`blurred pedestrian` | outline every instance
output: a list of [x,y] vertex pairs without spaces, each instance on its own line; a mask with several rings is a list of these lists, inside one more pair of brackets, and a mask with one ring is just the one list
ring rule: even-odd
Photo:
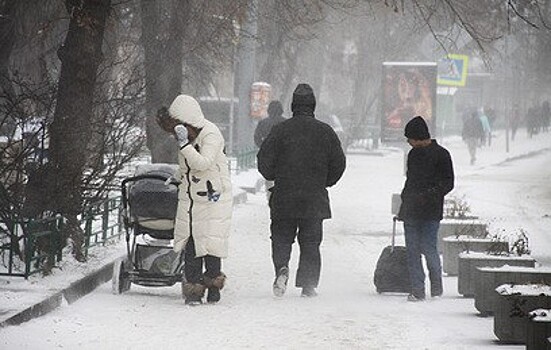
[[278,124],[286,120],[282,115],[284,111],[281,102],[277,100],[270,101],[268,108],[268,117],[260,121],[257,126],[255,130],[254,137],[254,141],[257,147],[260,148],[264,140],[266,139],[274,125]]
[[462,138],[467,145],[470,157],[470,164],[473,165],[476,160],[476,152],[479,145],[480,140],[483,136],[484,131],[480,120],[475,112],[473,112],[463,121]]
[[425,274],[422,262],[422,255],[424,255],[429,274],[431,297],[438,297],[443,294],[442,273],[440,258],[437,248],[438,229],[443,215],[444,196],[454,188],[454,174],[451,156],[448,151],[431,138],[426,122],[421,116],[417,116],[408,122],[405,128],[405,135],[411,147],[407,157],[407,170],[405,184],[401,194],[402,203],[397,217],[404,222],[404,229],[408,260],[408,265],[412,286],[412,290],[408,297],[408,301],[421,301],[425,299]]
[[548,132],[549,130],[550,123],[551,117],[551,109],[549,101],[544,101],[542,104],[541,110],[542,128],[543,132]]
[[537,106],[533,106],[529,108],[528,109],[526,117],[526,127],[528,135],[531,138],[539,133],[540,125],[541,118],[540,117],[539,109]]
[[518,104],[514,104],[512,112],[510,122],[511,133],[511,137],[512,141],[514,141],[516,134],[517,130],[521,123],[521,117],[520,110]]
[[[254,141],[257,147],[260,148],[262,144],[267,137],[270,133],[273,126],[287,120],[282,116],[283,112],[283,108],[281,102],[275,100],[271,101],[268,107],[268,117],[260,121],[257,126],[255,130],[254,137]],[[271,189],[274,185],[274,182],[269,180],[265,180],[265,188],[268,202],[271,194]]]
[[316,101],[312,88],[307,84],[298,84],[294,92],[291,107],[293,117],[274,126],[267,138],[262,144],[258,154],[258,170],[268,180],[275,181],[270,200],[271,222],[272,258],[276,276],[273,285],[274,296],[281,296],[285,293],[289,274],[289,262],[294,241],[297,236],[300,249],[300,254],[295,286],[302,289],[301,296],[312,297],[317,295],[316,289],[319,283],[321,267],[321,256],[319,248],[323,238],[323,220],[331,217],[330,205],[327,188],[336,184],[344,172],[346,162],[344,153],[337,135],[330,126],[316,119],[314,113]]
[[482,125],[483,130],[482,145],[486,145],[486,141],[488,142],[488,146],[491,146],[492,133],[491,124],[489,119],[485,112],[484,108],[480,107],[478,111],[478,116]]

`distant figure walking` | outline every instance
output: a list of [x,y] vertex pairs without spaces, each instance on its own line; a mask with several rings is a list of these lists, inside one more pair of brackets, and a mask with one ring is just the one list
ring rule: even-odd
[[551,109],[549,101],[545,101],[542,103],[541,112],[542,128],[544,132],[548,132],[549,130],[550,123],[551,119]]
[[470,163],[471,165],[475,164],[476,160],[476,152],[479,145],[480,139],[483,138],[484,131],[480,120],[475,112],[473,112],[464,120],[462,132],[462,139],[467,145],[470,157]]
[[517,131],[521,123],[521,119],[520,110],[518,104],[515,104],[513,107],[512,114],[510,120],[511,136],[511,140],[514,141],[516,134]]
[[276,125],[262,144],[258,154],[258,170],[268,180],[275,181],[270,200],[271,224],[272,258],[276,276],[273,285],[274,296],[284,296],[289,276],[289,262],[294,241],[297,237],[300,248],[299,264],[296,276],[296,287],[302,288],[302,297],[312,297],[317,295],[316,289],[320,280],[321,262],[320,246],[323,235],[323,220],[331,217],[330,203],[327,188],[336,184],[345,170],[346,159],[338,137],[330,126],[316,119],[314,113],[316,101],[312,88],[307,84],[299,84],[294,91],[291,107],[293,115],[290,119]]
[[482,145],[486,145],[486,141],[488,142],[488,146],[491,146],[492,133],[490,121],[488,117],[485,112],[484,108],[480,107],[478,111],[478,116],[483,129],[482,144]]
[[282,115],[284,111],[282,105],[278,100],[273,100],[275,101],[271,101],[268,107],[268,117],[260,121],[257,126],[255,130],[254,137],[254,141],[257,147],[260,148],[262,144],[269,134],[274,125],[278,124],[286,120]]
[[[260,121],[257,126],[255,130],[254,137],[254,142],[259,149],[266,138],[267,138],[271,131],[274,126],[286,120],[282,115],[284,110],[280,101],[276,100],[271,101],[268,107],[268,117]],[[271,190],[274,185],[274,182],[269,180],[265,180],[265,187],[267,199],[269,200],[271,194]]]

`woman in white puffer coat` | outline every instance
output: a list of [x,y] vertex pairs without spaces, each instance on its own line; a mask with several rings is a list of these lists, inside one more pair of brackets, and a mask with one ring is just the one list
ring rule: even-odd
[[[185,248],[184,256],[185,262],[184,270],[185,280],[182,285],[187,304],[201,304],[205,289],[208,289],[207,302],[214,303],[220,301],[220,289],[224,286],[225,276],[221,271],[221,258],[226,258],[228,254],[228,243],[232,212],[232,199],[231,183],[227,158],[224,152],[224,139],[217,126],[205,118],[197,101],[192,96],[180,95],[175,98],[168,110],[169,117],[158,119],[161,128],[177,137],[180,148],[178,157],[181,183],[179,187],[179,200],[174,232],[174,250],[178,252]],[[203,274],[203,263],[206,269]]]

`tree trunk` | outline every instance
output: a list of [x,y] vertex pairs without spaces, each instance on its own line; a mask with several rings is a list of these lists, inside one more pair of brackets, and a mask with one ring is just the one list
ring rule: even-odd
[[162,12],[157,2],[152,0],[141,0],[142,18],[142,44],[144,48],[144,54],[146,82],[146,122],[147,146],[150,150],[153,163],[177,163],[177,142],[158,126],[155,118],[157,110],[163,106],[168,106],[181,91],[182,79],[182,55],[184,31],[191,5],[189,0],[173,0],[170,21],[168,25],[169,37],[163,41],[163,26],[160,16]]
[[169,29],[170,33],[167,51],[168,53],[168,60],[167,71],[169,84],[168,89],[168,98],[171,102],[175,97],[181,93],[182,79],[182,68],[183,46],[186,25],[189,19],[189,15],[191,11],[191,0],[173,0],[173,14],[178,14],[172,16]]
[[[14,94],[13,87],[9,80],[9,63],[11,54],[15,41],[15,20],[16,0],[6,0],[4,1],[0,1],[0,96],[4,95],[8,95],[12,96]],[[0,120],[0,126],[7,121]]]
[[[81,212],[82,194],[81,181],[87,156],[86,151],[91,135],[91,121],[93,117],[93,102],[94,90],[98,68],[102,59],[101,51],[106,21],[110,8],[111,0],[90,0],[78,1],[66,0],[66,7],[71,17],[68,33],[64,44],[59,50],[58,54],[61,61],[61,68],[56,108],[50,130],[51,138],[50,142],[51,164],[55,178],[50,192],[55,201],[54,210],[74,219]],[[82,252],[83,232],[76,229],[74,224],[68,226],[67,237],[73,241],[74,249],[73,254],[77,260],[81,261],[85,259]]]
[[295,87],[291,85],[295,76],[297,71],[298,59],[300,55],[303,51],[303,44],[299,43],[296,47],[287,49],[286,60],[284,61],[288,64],[284,67],[283,80],[281,90],[281,95],[279,99],[281,103],[285,106],[289,105],[288,98],[291,97]]
[[238,104],[236,132],[237,137],[234,142],[234,148],[238,151],[254,145],[253,138],[254,128],[254,123],[250,116],[250,91],[255,78],[255,61],[257,26],[257,14],[258,0],[249,0],[248,5],[247,16],[242,26],[240,34],[240,38],[236,53],[237,65],[235,74],[234,89],[239,100]]
[[[265,49],[257,56],[265,56],[264,64],[262,66],[260,70],[259,80],[269,83],[274,89],[276,73],[275,73],[278,69],[277,63],[281,60],[281,54],[283,50],[284,38],[285,33],[280,22],[276,20],[269,22],[267,27],[261,35],[265,36]],[[277,3],[274,1],[269,4],[269,11],[276,14],[277,8]]]

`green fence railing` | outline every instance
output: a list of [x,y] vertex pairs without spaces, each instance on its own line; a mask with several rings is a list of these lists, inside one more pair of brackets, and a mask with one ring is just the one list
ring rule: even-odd
[[25,238],[25,278],[31,275],[42,271],[49,264],[53,265],[62,260],[62,251],[63,245],[61,232],[64,220],[60,215],[55,217],[39,220],[33,220],[26,223],[27,228]]
[[120,209],[121,197],[114,197],[92,203],[84,208],[81,221],[85,235],[85,255],[87,255],[90,248],[100,245],[104,245],[110,240],[120,237],[123,233],[122,227],[123,229],[120,213]]
[[0,239],[0,259],[3,269],[0,270],[0,276],[10,276],[27,277],[43,270],[46,265],[61,261],[62,257],[61,231],[63,223],[63,219],[60,215],[51,218],[21,222],[12,222],[10,227],[4,224],[4,233]]
[[[24,222],[0,223],[0,276],[14,276],[27,278],[35,273],[44,271],[63,259],[62,250],[65,245],[62,236],[62,230],[64,219],[61,215],[51,218],[36,220],[29,220]],[[90,248],[101,245],[105,245],[108,241],[120,237],[123,233],[122,221],[120,217],[120,196],[98,201],[86,206],[80,219],[85,238],[83,250],[86,257]]]
[[247,147],[239,151],[235,154],[236,164],[236,168],[231,170],[241,171],[245,171],[252,168],[256,168],[256,156],[259,149],[251,145],[251,147]]

